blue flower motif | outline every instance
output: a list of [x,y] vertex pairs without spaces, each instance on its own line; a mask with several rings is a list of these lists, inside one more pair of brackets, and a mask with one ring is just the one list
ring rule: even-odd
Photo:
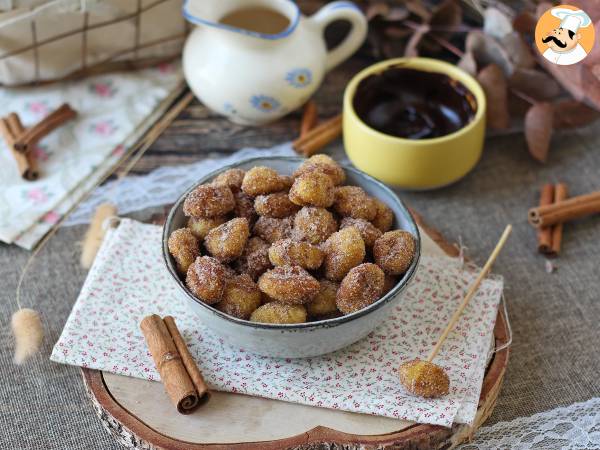
[[312,81],[312,72],[308,69],[295,69],[287,73],[285,80],[291,85],[296,88],[302,88],[308,86]]
[[233,104],[229,102],[225,102],[223,106],[224,111],[226,114],[230,114],[233,115],[237,114],[237,111]]
[[280,102],[276,99],[272,97],[264,95],[256,95],[251,97],[250,102],[252,106],[260,111],[265,112],[270,112],[278,110],[280,107]]

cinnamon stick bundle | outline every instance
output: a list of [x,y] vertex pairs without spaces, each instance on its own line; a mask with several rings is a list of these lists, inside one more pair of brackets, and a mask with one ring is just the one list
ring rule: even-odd
[[67,102],[58,108],[32,127],[28,129],[17,138],[13,145],[16,151],[26,153],[42,138],[66,122],[76,117],[77,113],[71,107]]
[[600,213],[600,191],[596,191],[588,194],[582,195],[548,205],[535,207],[529,210],[528,217],[530,224],[537,228],[539,228],[567,222],[594,214]]
[[340,114],[314,128],[293,142],[292,146],[296,152],[308,157],[312,156],[340,135],[342,131],[342,115]]
[[[558,223],[552,227],[552,244],[551,253],[555,255],[559,255],[561,248],[564,223]],[[568,189],[565,183],[558,183],[555,188],[555,204],[566,200],[568,195]]]
[[[552,227],[542,227],[538,229],[537,237],[538,235],[538,250],[540,253],[547,254],[551,253],[552,249],[552,241],[553,231]],[[555,188],[553,184],[547,184],[542,187],[540,197],[539,206],[545,206],[554,203],[555,192]]]
[[12,112],[8,117],[0,119],[0,131],[17,165],[20,176],[27,181],[33,181],[39,178],[39,173],[37,161],[30,153],[26,155],[15,150],[14,145],[18,138],[23,134],[25,130],[18,115]]
[[190,414],[209,399],[209,392],[206,384],[176,325],[173,317],[168,316],[163,319],[154,314],[144,318],[140,325],[156,367],[159,372],[166,391],[179,413],[184,414]]
[[300,137],[304,137],[316,126],[318,119],[318,113],[316,104],[313,100],[309,100],[306,104],[303,113],[300,130]]

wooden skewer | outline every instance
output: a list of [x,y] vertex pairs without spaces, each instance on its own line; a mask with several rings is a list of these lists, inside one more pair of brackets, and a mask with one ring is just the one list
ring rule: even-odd
[[432,362],[450,332],[456,324],[466,306],[475,294],[479,286],[490,270],[492,266],[507,240],[512,230],[512,225],[508,224],[496,246],[475,281],[471,286],[469,290],[448,324],[435,346],[430,353],[427,359],[428,362]]

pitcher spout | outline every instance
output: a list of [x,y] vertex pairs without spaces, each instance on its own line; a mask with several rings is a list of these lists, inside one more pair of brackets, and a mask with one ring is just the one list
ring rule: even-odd
[[207,26],[255,38],[274,40],[285,38],[294,32],[300,21],[301,13],[295,2],[290,0],[185,0],[183,6],[183,14],[186,20],[193,24]]

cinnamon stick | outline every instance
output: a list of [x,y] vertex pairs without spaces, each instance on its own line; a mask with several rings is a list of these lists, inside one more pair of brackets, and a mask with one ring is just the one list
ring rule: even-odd
[[163,320],[170,334],[181,357],[183,363],[198,394],[199,406],[209,400],[210,394],[207,386],[200,371],[178,329],[175,320],[172,316],[166,316]]
[[[552,250],[552,227],[540,227],[537,232],[538,242],[538,252],[545,254],[549,254]],[[555,193],[555,189],[554,185],[550,184],[545,184],[541,190],[540,197],[539,206],[551,205],[554,201]]]
[[307,133],[315,127],[317,123],[318,117],[318,113],[316,104],[313,100],[309,100],[305,105],[301,122],[300,133],[300,137],[305,137]]
[[[144,318],[140,325],[156,367],[160,374],[165,389],[171,400],[181,414],[188,414],[194,411],[200,404],[200,396],[192,379],[187,371],[182,357],[166,324],[159,316],[154,314]],[[206,391],[201,395],[206,398]],[[207,399],[203,398],[202,404]]]
[[340,135],[342,131],[342,115],[338,115],[307,132],[305,136],[302,136],[292,143],[295,151],[307,157],[312,156]]
[[530,224],[537,228],[554,225],[558,223],[563,223],[588,216],[593,214],[600,213],[600,191],[596,191],[591,193],[575,197],[549,205],[536,207],[529,210],[528,216]]
[[[562,241],[564,223],[558,223],[552,227],[552,254],[557,255],[560,253]],[[568,195],[568,189],[565,183],[558,183],[555,188],[555,202],[561,202],[567,199]]]
[[76,111],[72,109],[68,103],[62,105],[39,122],[27,130],[17,138],[13,145],[16,150],[23,153],[29,152],[35,144],[43,137],[66,122],[76,117]]
[[23,133],[24,129],[17,114],[12,113],[6,118],[0,118],[0,132],[6,142],[8,148],[16,162],[19,173],[22,178],[28,181],[33,181],[39,178],[39,173],[36,159],[31,155],[25,155],[15,150],[14,144],[19,135]]

